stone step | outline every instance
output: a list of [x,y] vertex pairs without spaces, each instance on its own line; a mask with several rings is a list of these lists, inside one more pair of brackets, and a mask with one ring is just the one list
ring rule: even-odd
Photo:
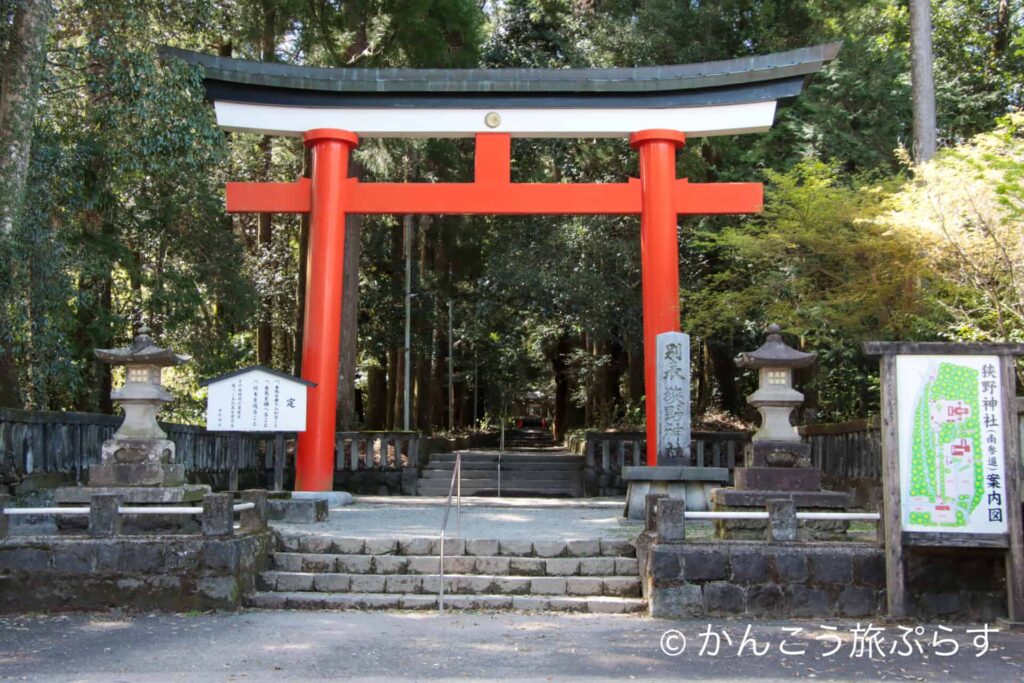
[[[548,479],[559,481],[583,481],[583,470],[513,470],[507,471],[502,467],[502,481],[541,481]],[[462,481],[473,481],[491,479],[498,479],[498,468],[488,469],[462,470]],[[452,471],[431,468],[423,470],[420,480],[429,479],[443,481],[452,481]]]
[[[446,574],[444,578],[445,593],[454,594],[485,594],[520,595],[641,597],[640,579],[636,576],[582,577],[578,576],[529,576],[466,574]],[[437,594],[440,577],[436,574],[369,574],[268,571],[259,576],[259,589],[267,591],[295,592]]]
[[[523,454],[511,455],[507,454],[501,457],[502,468],[553,466],[582,467],[585,463],[583,456],[569,455],[562,456],[554,455],[533,455]],[[477,454],[473,455],[463,454],[462,463],[464,469],[481,466],[496,466],[499,458],[496,454]],[[429,461],[431,467],[446,468],[451,469],[456,461],[454,455],[436,454],[431,456]]]
[[[473,539],[447,538],[445,544],[445,556],[526,557],[552,558],[569,557],[580,558],[613,557],[636,558],[636,549],[631,541],[622,539],[521,540]],[[383,538],[350,537],[289,532],[278,534],[278,542],[280,550],[287,553],[299,553],[349,555],[375,555],[436,556],[439,552],[439,538],[433,537]]]
[[[503,476],[500,481],[502,490],[563,490],[574,491],[580,489],[582,485],[581,480],[568,478],[523,479]],[[461,489],[462,495],[467,495],[467,489],[486,490],[499,488],[497,476],[489,478],[462,478],[461,483]],[[429,490],[434,491],[443,490],[443,495],[447,495],[451,484],[450,480],[439,478],[422,479],[417,482],[418,490]],[[460,485],[458,481],[452,493],[457,493]]]
[[[538,484],[534,485],[520,482],[514,484],[503,481],[501,485],[501,495],[507,497],[581,497],[581,485],[553,483]],[[484,495],[497,496],[499,486],[497,482],[476,484],[463,481],[460,492],[464,496],[480,496]],[[417,495],[424,496],[443,497],[449,495],[450,485],[439,485],[429,483],[417,483]]]
[[[501,469],[502,473],[516,473],[539,472],[551,474],[566,473],[574,473],[583,472],[583,463],[522,464],[509,465],[503,462]],[[480,464],[463,463],[462,471],[464,476],[470,473],[496,473],[498,468],[496,463]],[[454,469],[452,465],[445,463],[433,463],[423,468],[422,472],[433,471],[446,473],[449,478]]]
[[[376,609],[438,609],[438,596],[427,594],[347,593],[298,592],[260,592],[246,598],[248,606],[262,609],[327,610]],[[615,613],[620,614],[642,612],[646,606],[645,601],[639,598],[626,598],[603,596],[573,597],[564,596],[500,595],[455,595],[445,595],[444,604],[446,609],[463,610],[561,611],[566,612]]]
[[[500,576],[612,577],[639,576],[638,561],[634,558],[609,556],[597,557],[559,557],[555,558],[510,556],[445,555],[445,572],[453,574]],[[275,552],[272,558],[273,568],[277,571],[307,573],[333,573],[375,575],[402,574],[429,575],[439,573],[440,561],[438,556],[365,555]]]

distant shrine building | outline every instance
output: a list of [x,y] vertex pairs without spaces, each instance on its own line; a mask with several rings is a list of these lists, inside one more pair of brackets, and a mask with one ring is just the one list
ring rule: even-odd
[[[220,125],[228,130],[273,135],[302,136],[312,152],[312,178],[289,183],[228,183],[227,211],[311,214],[302,378],[316,386],[309,389],[307,429],[299,435],[295,489],[316,491],[332,489],[345,214],[640,214],[648,465],[669,465],[681,448],[658,454],[658,413],[655,394],[657,334],[680,331],[677,221],[680,214],[735,214],[761,211],[763,194],[761,183],[692,183],[676,177],[676,150],[690,137],[764,132],[772,126],[777,109],[794,101],[815,73],[837,56],[838,42],[769,55],[686,65],[601,69],[379,69],[302,67],[231,59],[166,48],[162,54],[202,68],[206,90]],[[639,154],[639,178],[624,183],[558,184],[512,183],[510,179],[510,138],[625,138]],[[364,183],[348,176],[349,155],[363,137],[472,137],[476,139],[475,179],[464,183]]]

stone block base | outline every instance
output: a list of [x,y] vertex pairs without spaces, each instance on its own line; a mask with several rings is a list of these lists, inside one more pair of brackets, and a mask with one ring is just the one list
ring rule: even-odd
[[[782,618],[874,618],[886,612],[884,551],[873,544],[796,542],[778,543],[738,541],[689,541],[681,543],[659,543],[647,532],[638,538],[637,551],[644,592],[652,616],[666,618],[703,618],[720,616]],[[924,619],[991,621],[1006,613],[1005,563],[1001,554],[921,553],[911,549],[907,558],[909,615]],[[976,580],[965,584],[964,576],[970,576]]]
[[[720,488],[711,491],[711,508],[715,511],[766,511],[768,501],[774,499],[790,499],[795,502],[798,512],[837,512],[846,509],[850,503],[850,496],[844,492],[821,491],[756,491]],[[715,520],[716,537],[726,539],[749,540],[762,540],[766,538],[768,520]],[[800,540],[845,540],[849,521],[804,521],[798,522]]]
[[645,518],[646,495],[651,494],[664,494],[671,498],[685,500],[687,510],[707,510],[710,492],[715,487],[729,480],[728,468],[676,466],[662,466],[648,467],[623,467],[622,476],[628,483],[624,516],[631,519],[641,520]]
[[158,609],[180,612],[191,610],[234,609],[241,607],[243,597],[254,590],[258,573],[267,569],[272,548],[272,531],[259,531],[224,539],[211,539],[200,536],[164,535],[104,538],[37,536],[0,539],[0,612],[43,612],[71,610],[104,610],[114,608],[142,611]]
[[121,497],[124,504],[176,504],[202,502],[203,496],[212,491],[207,485],[185,485],[172,487],[138,486],[94,486],[62,487],[55,491],[54,499],[57,504],[89,504],[93,495],[117,495]]
[[799,491],[818,492],[821,488],[822,472],[816,469],[802,468],[770,467],[747,467],[734,470],[735,484],[737,490]]
[[327,499],[303,498],[305,499],[268,499],[268,519],[293,524],[309,524],[326,521],[329,516]]
[[89,487],[175,487],[184,485],[186,481],[184,465],[178,464],[144,463],[129,464],[117,463],[103,463],[91,465],[88,470],[89,482]]
[[175,454],[175,443],[168,439],[158,439],[119,437],[105,441],[101,448],[101,463],[135,464],[148,463],[158,464],[174,462]]

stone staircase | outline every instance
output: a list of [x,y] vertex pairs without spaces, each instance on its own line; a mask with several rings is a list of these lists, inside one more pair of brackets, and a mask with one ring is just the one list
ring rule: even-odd
[[[583,457],[560,451],[546,451],[538,452],[506,451],[501,457],[501,495],[511,497],[583,497]],[[462,496],[498,496],[499,480],[498,475],[499,457],[497,451],[462,451]],[[417,485],[417,494],[423,496],[447,496],[456,459],[456,453],[432,454],[428,466],[423,469]]]
[[[537,429],[519,429],[506,431],[506,449],[500,458],[501,476],[501,495],[511,497],[583,497],[583,458],[556,446],[550,431]],[[476,496],[497,496],[499,487],[498,474],[499,460],[498,449],[462,450],[462,494]],[[456,456],[455,452],[432,455],[428,466],[424,468],[417,486],[418,496],[446,496],[449,490]]]
[[[635,547],[628,541],[600,539],[571,541],[487,540],[445,540],[445,609],[594,612],[599,613],[628,613],[644,611]],[[246,601],[250,607],[278,609],[438,609],[439,561],[437,538],[354,538],[281,533],[278,541],[279,551],[272,553],[272,570],[260,575],[259,590]]]

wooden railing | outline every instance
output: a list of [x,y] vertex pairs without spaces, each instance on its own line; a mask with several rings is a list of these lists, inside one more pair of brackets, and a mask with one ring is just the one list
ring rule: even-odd
[[851,480],[860,479],[876,479],[881,480],[882,470],[881,440],[878,419],[873,418],[840,423],[810,425],[798,427],[798,431],[811,446],[811,461],[813,466],[820,470],[828,477]]
[[[101,444],[111,437],[122,421],[122,417],[101,414],[0,409],[0,484],[15,482],[27,476],[40,473],[59,473],[71,476],[75,481],[84,483],[89,465],[99,462]],[[175,444],[177,461],[191,474],[227,476],[222,485],[237,491],[238,471],[255,471],[267,476],[266,486],[279,491],[284,485],[288,453],[294,451],[295,434],[209,432],[204,427],[161,422],[160,426]],[[417,465],[420,453],[420,434],[412,432],[339,432],[336,438],[336,470],[395,470]]]
[[[621,471],[623,466],[637,466],[646,464],[646,435],[641,432],[586,432],[584,451],[586,465],[600,471]],[[750,439],[750,432],[693,432],[691,444],[692,465],[698,467],[724,467],[731,470],[742,463],[743,448]]]
[[337,432],[336,437],[336,470],[393,470],[418,466],[420,434],[413,432]]

